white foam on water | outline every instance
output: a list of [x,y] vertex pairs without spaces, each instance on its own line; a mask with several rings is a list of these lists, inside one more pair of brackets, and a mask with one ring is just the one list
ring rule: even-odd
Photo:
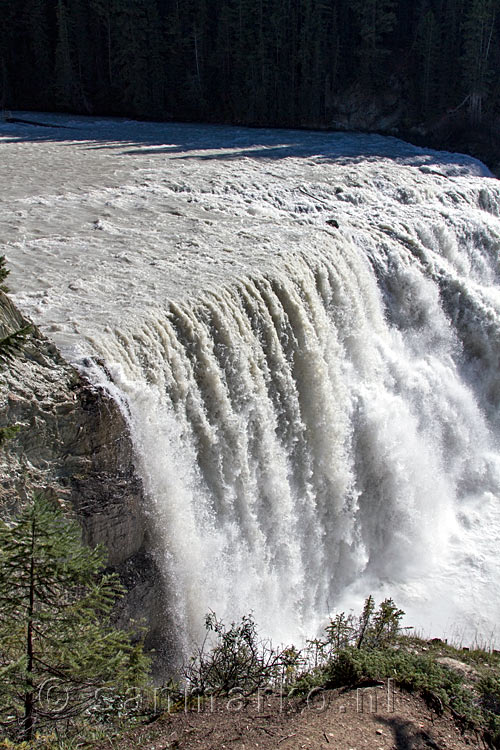
[[391,596],[423,633],[498,643],[500,496],[499,410],[500,298],[500,188],[484,166],[468,157],[419,149],[394,138],[88,119],[29,114],[64,128],[0,124],[1,229],[15,300],[79,367],[89,357],[106,365],[87,368],[88,375],[111,391],[127,415],[157,537],[157,555],[167,579],[170,615],[186,639],[199,633],[209,608],[229,621],[252,611],[263,632],[282,642],[312,636],[335,609],[359,608],[366,595]]

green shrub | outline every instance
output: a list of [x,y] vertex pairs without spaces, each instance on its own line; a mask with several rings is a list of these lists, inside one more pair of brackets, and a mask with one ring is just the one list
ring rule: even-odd
[[[297,697],[319,688],[351,688],[371,682],[380,682],[390,679],[401,688],[419,694],[439,713],[449,709],[460,726],[482,730],[484,740],[493,748],[500,748],[500,663],[497,655],[481,650],[461,652],[441,641],[435,643],[402,634],[401,620],[404,614],[390,598],[385,600],[377,607],[371,596],[366,599],[361,616],[341,613],[331,619],[324,632],[324,637],[308,641],[302,653],[294,649],[274,650],[267,641],[260,640],[253,617],[248,616],[228,628],[211,613],[206,620],[207,635],[216,636],[210,648],[207,639],[184,673],[191,684],[200,692],[229,692],[236,689],[249,694],[264,686],[276,686],[285,683]],[[438,662],[436,657],[444,655],[470,663],[481,676],[475,685],[469,685],[463,674]]]
[[202,645],[184,668],[184,675],[191,689],[200,694],[228,694],[234,690],[246,695],[250,695],[259,689],[280,682],[287,682],[290,672],[294,673],[300,658],[300,652],[292,647],[280,650],[274,648],[270,642],[259,637],[256,624],[251,614],[245,616],[238,622],[234,622],[228,627],[212,611],[206,615],[205,626],[207,635]]
[[494,747],[500,748],[500,674],[487,674],[481,678],[478,685],[478,689],[481,697],[480,702],[488,732],[490,744]]

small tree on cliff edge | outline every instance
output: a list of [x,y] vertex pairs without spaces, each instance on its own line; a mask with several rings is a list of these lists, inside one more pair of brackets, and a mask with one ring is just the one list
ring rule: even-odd
[[139,686],[146,681],[148,662],[140,645],[133,645],[129,634],[113,628],[109,618],[114,602],[124,592],[115,575],[100,575],[104,562],[102,550],[83,546],[79,526],[66,518],[58,507],[43,496],[36,496],[12,525],[0,521],[0,724],[28,740],[33,736],[34,729],[55,721],[67,721],[79,715],[92,705],[98,688],[113,688],[121,691],[132,685]]

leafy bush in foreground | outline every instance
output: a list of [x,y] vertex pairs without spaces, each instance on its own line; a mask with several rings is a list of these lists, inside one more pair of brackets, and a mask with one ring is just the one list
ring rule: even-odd
[[[210,646],[208,637],[185,670],[185,676],[199,694],[227,694],[235,690],[248,695],[262,687],[293,686],[295,696],[305,695],[317,688],[353,688],[371,682],[380,682],[391,678],[400,688],[420,694],[438,714],[448,709],[462,728],[473,728],[482,731],[484,739],[491,747],[500,748],[500,666],[495,656],[483,651],[460,652],[439,640],[439,646],[404,635],[401,620],[404,614],[391,599],[385,599],[377,609],[372,596],[366,599],[361,616],[341,613],[331,619],[324,632],[324,637],[309,641],[305,650],[288,649],[276,650],[267,642],[259,639],[255,623],[251,615],[228,627],[211,612],[206,619],[207,636],[215,634],[215,642]],[[436,657],[443,655],[469,660],[479,676],[474,684],[470,684],[464,674],[438,662]]]
[[260,688],[277,683],[279,679],[285,680],[289,671],[295,667],[300,653],[293,648],[279,650],[273,647],[270,641],[260,638],[252,614],[244,616],[239,623],[234,622],[228,627],[211,611],[205,618],[206,637],[203,643],[184,670],[184,675],[190,687],[199,694],[229,694],[232,690],[247,695],[254,693]]

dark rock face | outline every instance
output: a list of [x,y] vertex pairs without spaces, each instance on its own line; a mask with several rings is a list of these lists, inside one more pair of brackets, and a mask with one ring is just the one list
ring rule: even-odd
[[[119,624],[125,628],[131,619],[146,618],[148,630],[147,646],[156,646],[161,637],[164,586],[151,549],[145,498],[141,482],[135,472],[132,446],[125,421],[116,404],[105,392],[94,387],[63,359],[57,349],[34,327],[27,339],[22,353],[0,371],[0,426],[18,423],[21,427],[16,437],[9,441],[0,453],[0,514],[8,517],[31,491],[43,491],[56,497],[67,510],[74,513],[82,526],[84,540],[91,545],[102,544],[108,549],[109,565],[118,572],[127,588],[127,594],[118,609]],[[28,323],[5,295],[0,291],[0,335],[5,335]]]
[[[489,167],[497,177],[500,173],[500,118],[498,113],[486,113],[480,122],[474,122],[468,112],[466,100],[458,107],[429,118],[423,118],[421,112],[415,111],[403,81],[396,75],[392,75],[384,88],[371,89],[358,83],[345,90],[329,102],[330,112],[327,125],[334,130],[347,131],[375,132],[386,135],[393,135],[421,146],[442,150],[463,152],[481,160]],[[310,123],[310,126],[324,127],[324,124]]]
[[387,88],[371,91],[358,84],[335,98],[332,103],[331,127],[337,130],[349,131],[378,132],[388,134],[397,134],[407,115],[407,106],[402,91],[402,85],[395,77]]

